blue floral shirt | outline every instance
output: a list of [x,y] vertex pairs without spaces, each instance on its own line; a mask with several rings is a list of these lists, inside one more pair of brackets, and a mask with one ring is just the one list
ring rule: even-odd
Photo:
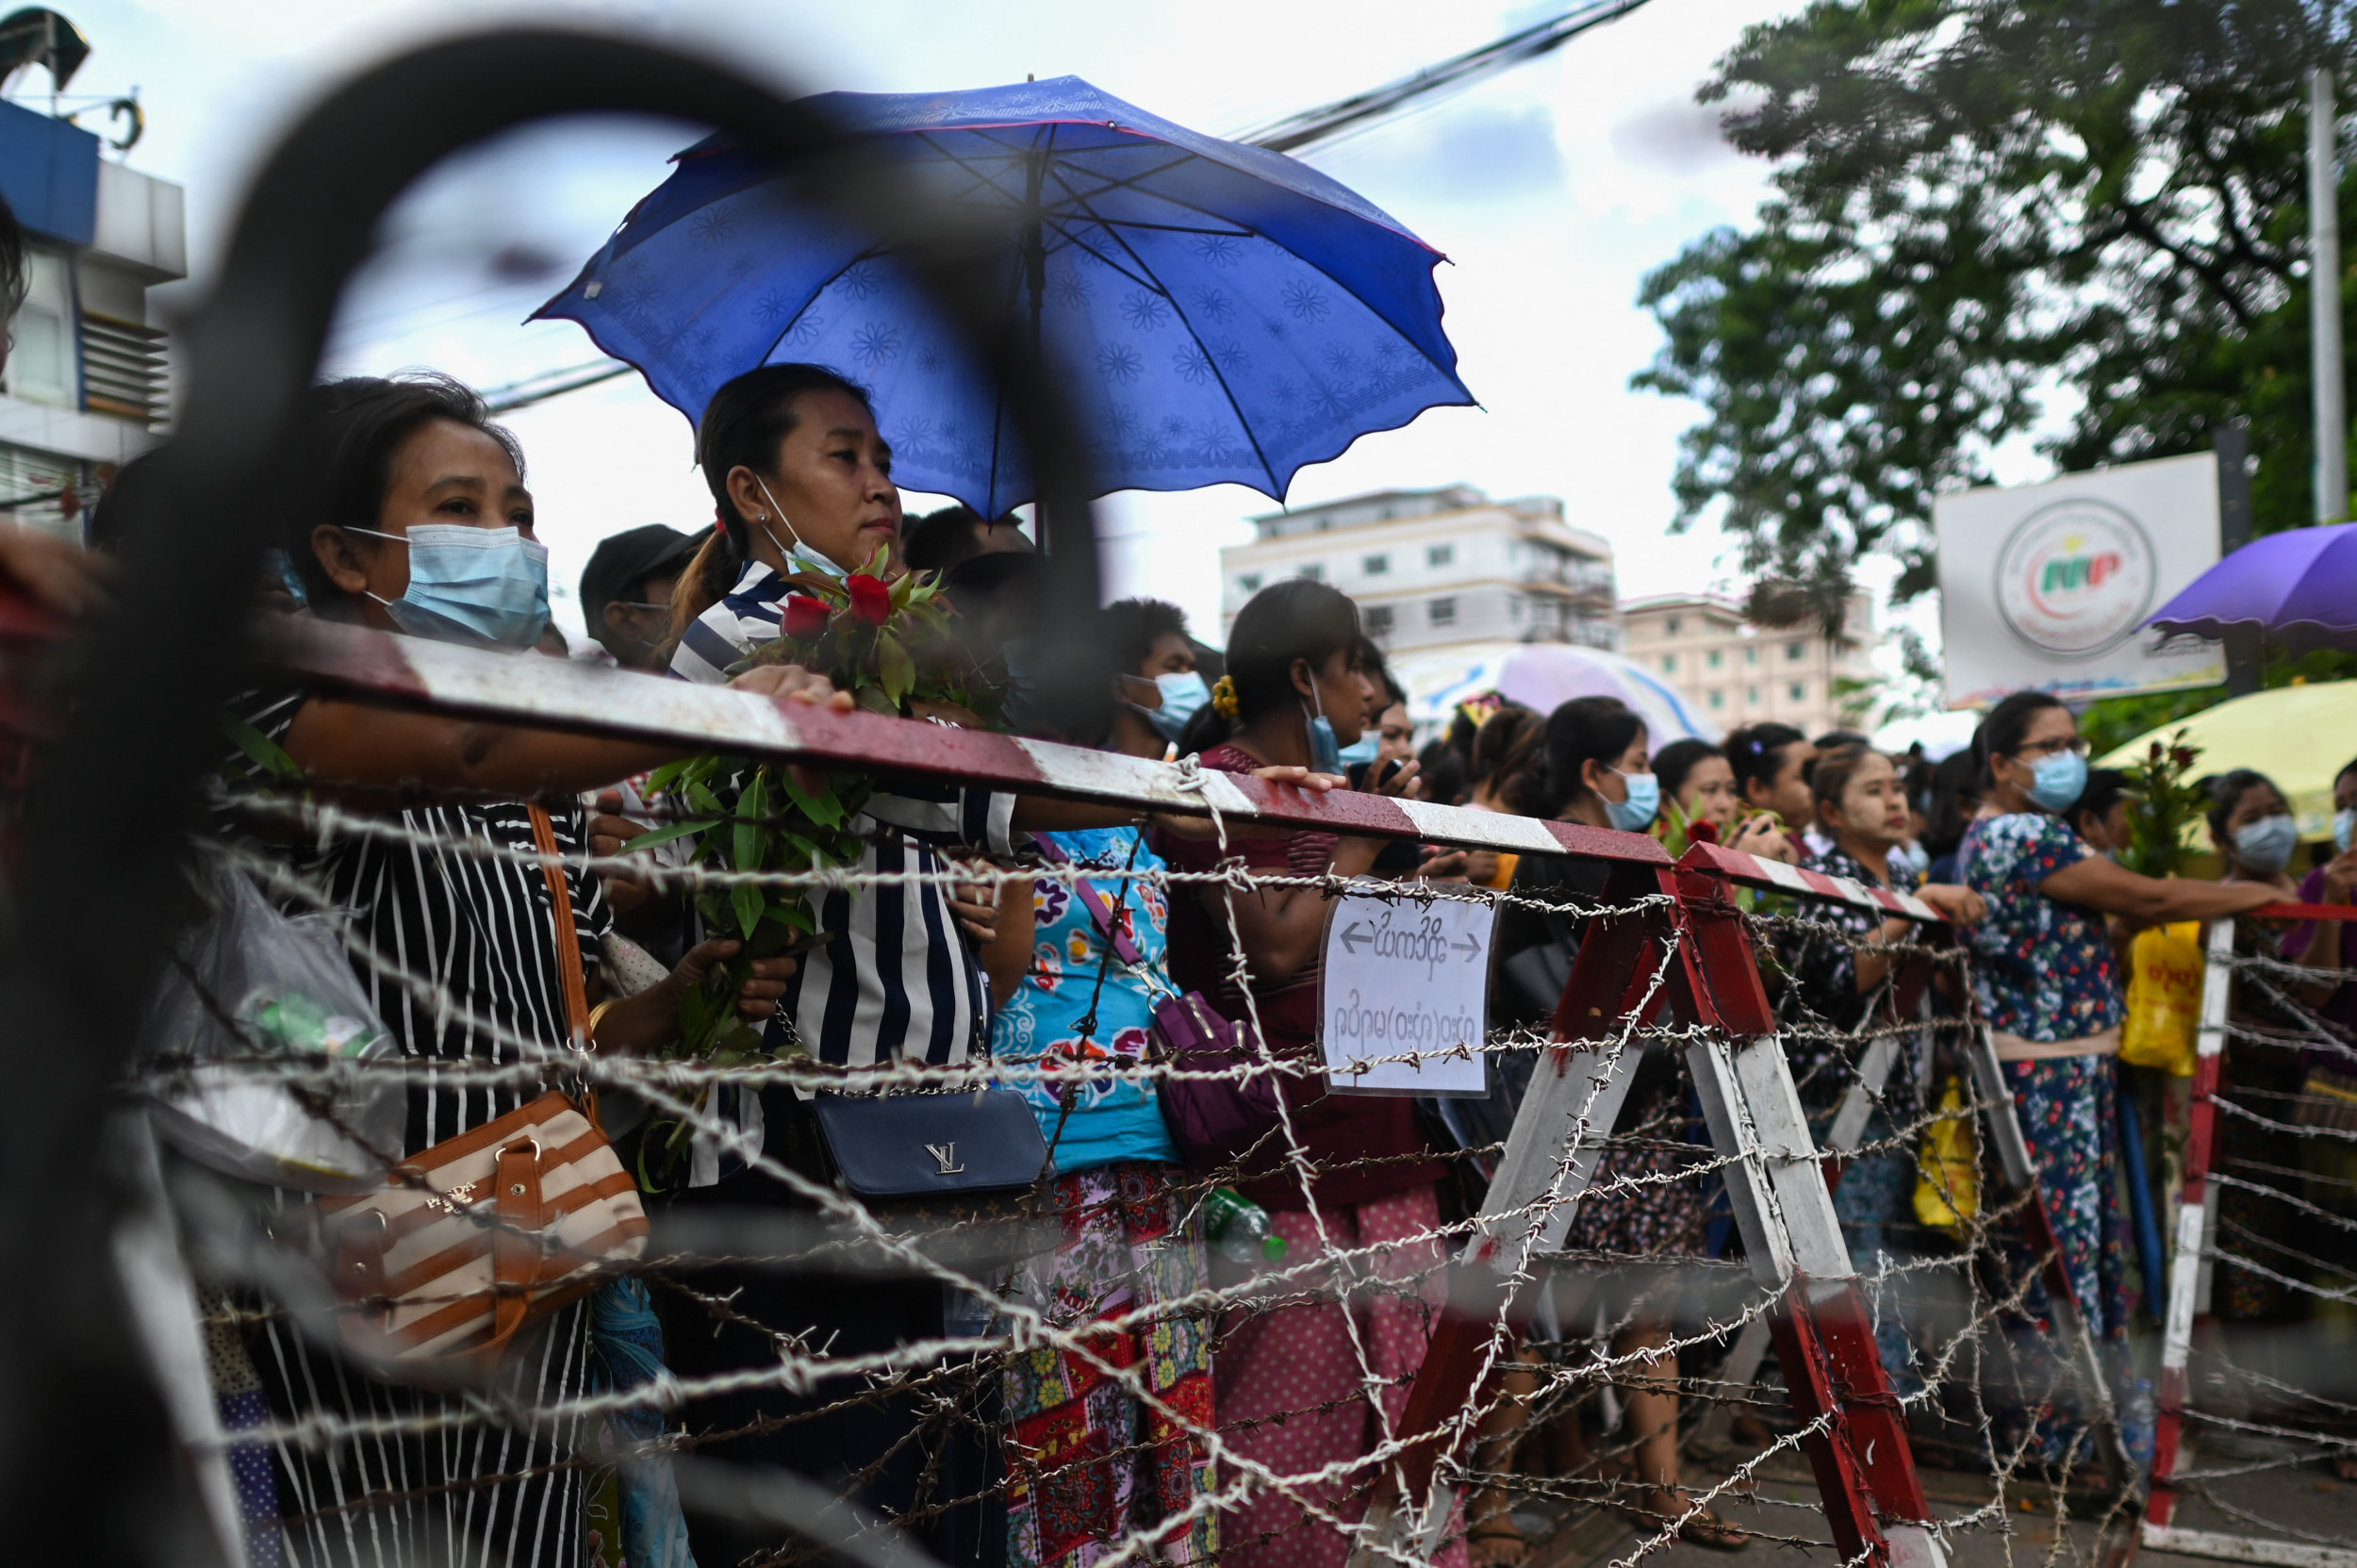
[[1978,960],[1972,969],[1975,997],[1986,1021],[2000,1032],[2044,1043],[2061,1043],[2098,1034],[2124,1020],[2124,1002],[2116,962],[2102,913],[2048,897],[2037,889],[2042,881],[2094,853],[2061,819],[2040,813],[2018,813],[1978,819],[1970,826],[1957,853],[1959,879],[1987,900],[1988,917],[1978,926],[1963,928],[1960,935]]
[[[1081,900],[1062,881],[1034,883],[1036,926],[1032,959],[1021,983],[997,1010],[991,1037],[994,1060],[1032,1061],[1050,1055],[1137,1062],[1146,1052],[1155,994],[1115,958],[1106,965],[1107,943]],[[1059,1095],[1064,1086],[1033,1081],[1016,1085],[1031,1103],[1062,1174],[1124,1161],[1176,1161],[1178,1157],[1152,1085],[1130,1081],[1081,1084],[1067,1116]],[[1130,936],[1148,971],[1166,988],[1167,900],[1162,887],[1112,875],[1095,882],[1107,902],[1119,906],[1126,893]],[[1165,863],[1140,840],[1141,829],[1124,828],[1043,834],[1082,869],[1160,871]],[[1080,1025],[1088,1014],[1101,966],[1106,979],[1096,1003],[1096,1026],[1084,1041]]]

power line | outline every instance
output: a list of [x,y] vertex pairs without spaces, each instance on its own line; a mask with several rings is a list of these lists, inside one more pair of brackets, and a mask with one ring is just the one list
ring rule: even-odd
[[504,385],[486,389],[482,395],[490,413],[503,413],[524,408],[554,397],[612,380],[634,371],[635,367],[607,356],[583,364],[539,372]]
[[1236,139],[1284,154],[1366,130],[1437,93],[1453,91],[1547,55],[1591,28],[1615,21],[1645,4],[1647,0],[1591,0],[1570,11],[1373,90],[1287,117]]

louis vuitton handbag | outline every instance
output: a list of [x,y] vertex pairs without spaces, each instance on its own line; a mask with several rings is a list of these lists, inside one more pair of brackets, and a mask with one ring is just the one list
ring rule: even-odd
[[[340,1303],[339,1330],[350,1348],[416,1380],[483,1376],[524,1330],[595,1289],[617,1265],[642,1255],[650,1230],[635,1183],[606,1140],[592,1098],[553,1090],[498,1118],[427,1148],[395,1167],[385,1184],[360,1195],[319,1198],[307,1212]],[[553,905],[565,1008],[575,1039],[586,1040],[586,994],[571,903],[560,870],[544,861]],[[557,853],[552,826],[544,810],[531,807],[536,843],[545,856]]]

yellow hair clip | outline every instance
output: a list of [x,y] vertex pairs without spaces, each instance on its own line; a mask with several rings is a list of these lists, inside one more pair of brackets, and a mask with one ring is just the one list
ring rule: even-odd
[[1224,673],[1212,687],[1212,707],[1220,717],[1231,720],[1236,718],[1240,711],[1240,702],[1231,678]]

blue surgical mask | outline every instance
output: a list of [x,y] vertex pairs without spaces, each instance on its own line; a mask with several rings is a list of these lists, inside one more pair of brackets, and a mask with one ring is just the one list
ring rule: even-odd
[[766,488],[766,483],[756,475],[756,480],[778,520],[795,541],[789,550],[764,518],[758,524],[787,560],[789,574],[795,567],[805,568],[820,575],[838,581],[846,579],[849,574],[848,570],[805,544]]
[[2299,842],[2299,833],[2293,817],[2280,813],[2246,824],[2234,832],[2235,858],[2242,867],[2260,875],[2273,875],[2288,867]]
[[1379,747],[1379,734],[1370,732],[1349,747],[1340,749],[1337,754],[1339,761],[1347,766],[1356,766],[1361,764],[1372,764],[1377,757]]
[[1314,771],[1340,775],[1343,770],[1338,739],[1329,720],[1322,712],[1322,701],[1316,695],[1313,683],[1312,700],[1318,706],[1313,716],[1305,708],[1310,759],[1308,767]]
[[2353,841],[2357,841],[2357,807],[2337,812],[2333,820],[2333,839],[2337,853],[2347,853],[2350,849]]
[[1210,688],[1198,672],[1158,675],[1155,680],[1161,693],[1160,707],[1152,709],[1140,709],[1158,733],[1169,741],[1176,742],[1191,718],[1211,700]]
[[2034,766],[2033,783],[2027,793],[2035,804],[2051,813],[2061,813],[2077,801],[2085,790],[2089,770],[2085,756],[2076,751],[2062,751],[2042,756]]
[[1613,828],[1626,832],[1641,832],[1649,828],[1658,814],[1659,802],[1658,777],[1649,772],[1630,774],[1612,769],[1623,778],[1627,789],[1627,798],[1622,801],[1605,801],[1608,821]]
[[400,629],[412,635],[471,646],[522,649],[535,645],[550,620],[547,548],[524,537],[518,527],[480,528],[460,524],[420,524],[398,536],[369,529],[351,530],[404,542],[410,551],[408,586],[398,601],[371,594]]
[[1018,734],[1032,733],[1044,716],[1041,707],[1039,680],[1032,643],[1026,642],[1009,642],[1005,647],[1006,682],[1003,713],[1008,723]]

